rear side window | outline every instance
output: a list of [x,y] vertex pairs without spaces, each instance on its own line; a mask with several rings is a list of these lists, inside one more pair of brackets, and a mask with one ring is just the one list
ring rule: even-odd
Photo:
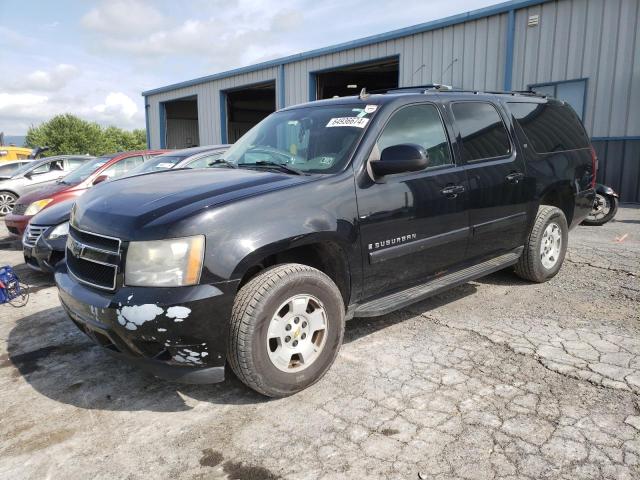
[[571,107],[565,104],[553,103],[513,103],[508,104],[513,116],[524,132],[534,151],[538,153],[547,153],[585,148],[589,148],[589,140],[579,118]]
[[462,102],[452,104],[452,110],[461,135],[462,145],[462,157],[465,162],[470,162],[504,156],[511,152],[511,146],[506,128],[496,108],[492,104],[477,102]]

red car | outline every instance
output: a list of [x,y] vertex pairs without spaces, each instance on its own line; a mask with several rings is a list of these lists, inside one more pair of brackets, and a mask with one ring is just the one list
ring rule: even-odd
[[137,151],[121,152],[102,156],[88,162],[70,173],[53,185],[49,185],[19,198],[11,213],[5,217],[5,223],[10,233],[14,235],[22,235],[30,219],[42,209],[65,200],[76,198],[93,186],[106,180],[121,176],[156,155],[167,152],[167,150],[145,150]]

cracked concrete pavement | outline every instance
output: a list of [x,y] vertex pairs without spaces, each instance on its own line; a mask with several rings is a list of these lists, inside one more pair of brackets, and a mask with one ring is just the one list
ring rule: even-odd
[[[48,277],[17,268],[35,287],[29,305],[19,310],[0,305],[0,478],[85,478],[276,479],[418,478],[429,479],[595,479],[640,479],[640,208],[621,208],[616,221],[601,227],[580,227],[571,233],[568,257],[558,276],[542,286],[523,282],[509,272],[499,272],[384,317],[349,321],[339,358],[324,379],[310,389],[287,399],[267,400],[250,391],[232,377],[217,386],[185,386],[161,381],[120,363],[96,348],[65,318]],[[0,263],[22,264],[19,251],[0,239]]]

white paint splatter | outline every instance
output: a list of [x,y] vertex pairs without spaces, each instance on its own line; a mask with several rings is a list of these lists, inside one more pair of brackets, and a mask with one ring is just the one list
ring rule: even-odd
[[142,304],[144,305],[126,306],[117,311],[118,322],[126,328],[130,330],[136,330],[140,326],[146,322],[154,320],[159,315],[163,313],[163,309],[154,304]]
[[133,298],[133,294],[131,294],[127,299],[127,301],[129,301]]
[[160,332],[165,332],[168,330],[164,328],[158,328],[157,331]]
[[181,322],[188,317],[191,312],[192,311],[188,308],[180,306],[175,306],[167,309],[166,316],[170,318],[174,318],[174,322]]

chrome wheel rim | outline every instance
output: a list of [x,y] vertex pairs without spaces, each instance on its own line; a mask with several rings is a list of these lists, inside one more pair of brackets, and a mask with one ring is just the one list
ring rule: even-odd
[[554,267],[558,261],[562,244],[562,239],[561,230],[558,224],[554,223],[550,223],[546,228],[543,234],[540,249],[540,256],[542,264],[546,269],[550,269]]
[[5,216],[12,212],[14,206],[17,198],[10,194],[0,194],[0,215]]
[[591,212],[589,216],[589,220],[596,221],[601,219],[608,215],[611,210],[611,203],[607,197],[600,194],[596,194],[596,198]]
[[317,298],[311,295],[303,294],[291,297],[280,305],[270,322],[267,333],[267,351],[272,364],[281,371],[289,373],[304,370],[314,363],[320,355],[326,343],[328,326],[325,308]]

